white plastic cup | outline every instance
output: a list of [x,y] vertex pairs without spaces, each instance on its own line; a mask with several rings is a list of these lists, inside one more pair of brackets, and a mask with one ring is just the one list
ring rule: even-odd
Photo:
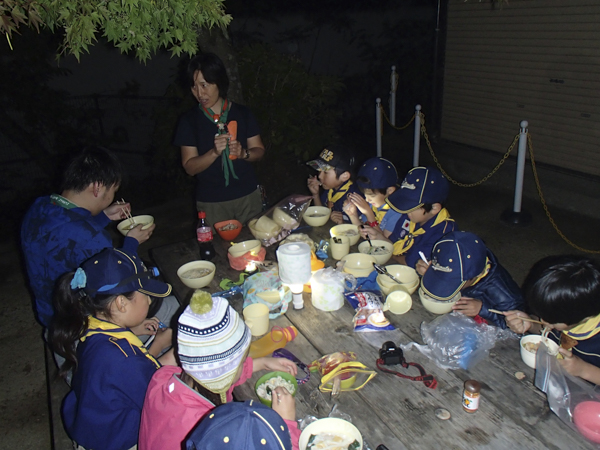
[[395,314],[399,315],[404,314],[410,310],[412,306],[412,299],[409,293],[401,288],[399,288],[391,292],[387,295],[386,300],[383,306],[383,311],[389,311]]
[[261,303],[254,303],[243,309],[244,320],[251,332],[252,336],[261,336],[267,333],[269,329],[269,308],[265,305]]
[[[330,240],[330,245],[331,255],[333,259],[340,260],[349,253],[350,249],[350,241],[348,236],[339,236],[337,237],[332,237]],[[336,243],[333,239],[341,240],[341,243]]]

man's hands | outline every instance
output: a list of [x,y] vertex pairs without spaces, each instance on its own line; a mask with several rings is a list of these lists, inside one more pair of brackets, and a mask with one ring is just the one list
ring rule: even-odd
[[106,216],[112,221],[118,220],[122,220],[127,218],[127,214],[131,214],[131,206],[129,202],[124,203],[114,202],[103,211]]
[[152,225],[145,229],[143,229],[143,224],[138,225],[132,229],[127,233],[127,237],[131,237],[137,240],[140,244],[148,240],[151,236],[157,224],[153,223]]

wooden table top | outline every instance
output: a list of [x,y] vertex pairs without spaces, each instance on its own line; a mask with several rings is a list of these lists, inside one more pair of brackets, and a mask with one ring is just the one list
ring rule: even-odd
[[[324,312],[312,306],[310,294],[304,293],[304,309],[294,310],[290,304],[288,312],[270,323],[282,327],[293,325],[299,330],[299,336],[285,347],[307,364],[327,354],[339,351],[354,351],[359,361],[378,373],[362,390],[342,393],[334,402],[328,393],[319,393],[319,375],[314,373],[306,384],[300,385],[296,398],[297,419],[309,415],[319,418],[326,417],[337,403],[336,410],[349,415],[373,450],[381,443],[391,449],[434,449],[442,445],[454,449],[491,448],[564,449],[590,449],[595,447],[567,426],[549,409],[546,396],[533,385],[535,371],[525,365],[520,358],[519,343],[516,337],[497,343],[488,356],[469,370],[443,370],[415,349],[405,352],[405,360],[421,364],[438,382],[437,389],[429,389],[422,383],[400,378],[377,370],[375,362],[381,345],[386,341],[392,341],[399,345],[411,342],[422,343],[420,328],[422,322],[429,322],[437,317],[424,309],[417,295],[413,294],[413,308],[404,315],[385,314],[397,330],[390,331],[359,333],[353,332],[354,309],[346,302],[338,312]],[[175,272],[184,263],[199,259],[196,239],[190,239],[152,249],[150,253],[165,280],[172,284],[175,295],[185,305],[194,291],[182,284]],[[220,291],[219,284],[223,278],[237,280],[240,272],[231,269],[227,257],[228,243],[216,236],[214,243],[217,255],[213,261],[217,268],[214,280],[206,289],[214,293]],[[472,415],[462,409],[463,383],[470,379],[478,380],[482,386],[479,410]],[[237,399],[256,398],[253,385],[263,373],[258,373],[234,391]],[[329,237],[331,222],[323,227],[313,228],[305,232],[316,242]],[[451,419],[443,421],[435,417],[435,410],[442,407],[450,412]],[[230,299],[231,305],[241,314],[243,299],[239,295]],[[418,375],[416,369],[390,368],[412,376]],[[267,259],[275,260],[276,245],[267,248]],[[245,227],[236,242],[253,238]],[[518,381],[515,372],[524,372],[527,378]],[[333,260],[327,259],[326,265],[333,265]]]

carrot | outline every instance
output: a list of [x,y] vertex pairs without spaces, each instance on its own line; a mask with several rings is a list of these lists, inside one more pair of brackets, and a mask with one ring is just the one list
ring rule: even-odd
[[[231,137],[231,139],[235,140],[237,136],[237,121],[233,120],[227,124],[227,126],[228,132]],[[231,155],[230,153],[229,158],[229,159],[233,160],[237,159],[237,156]]]

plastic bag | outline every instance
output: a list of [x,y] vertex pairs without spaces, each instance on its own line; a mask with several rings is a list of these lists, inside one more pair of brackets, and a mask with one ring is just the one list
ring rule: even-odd
[[303,214],[310,204],[312,197],[303,195],[291,195],[280,201],[276,205],[248,222],[248,226],[252,234],[255,238],[260,240],[263,245],[267,247],[275,243],[280,241],[290,234],[290,232],[298,227],[302,219]]
[[336,352],[324,356],[312,362],[308,367],[311,372],[319,372],[321,376],[321,382],[319,388],[320,392],[332,392],[332,395],[336,395],[340,392],[347,391],[361,390],[377,373],[369,369],[363,364],[355,360],[357,355],[353,352]]
[[359,332],[384,331],[389,330],[394,330],[395,328],[384,315],[383,310],[383,298],[380,291],[361,290],[344,294],[351,306],[355,309],[356,313],[353,319],[354,327],[354,331]]
[[[269,318],[274,319],[287,311],[289,302],[292,300],[292,294],[290,290],[284,287],[278,273],[278,268],[276,267],[268,271],[256,273],[245,280],[243,293],[244,299],[243,308],[255,303],[261,303],[266,305],[270,311]],[[258,294],[269,293],[270,297],[274,297],[274,301],[267,301]],[[274,312],[279,309],[279,312]]]
[[[535,386],[546,393],[550,409],[567,425],[595,443],[600,445],[600,437],[592,430],[597,430],[600,423],[598,416],[600,409],[600,394],[597,386],[571,375],[562,368],[556,356],[549,353],[548,348],[542,340],[536,354],[536,365]],[[592,413],[595,409],[596,414]]]
[[459,369],[468,369],[485,357],[494,346],[497,340],[506,339],[513,334],[509,331],[485,324],[478,324],[471,318],[459,313],[454,312],[439,317],[428,323],[423,322],[421,326],[421,334],[425,345],[420,345],[413,342],[406,345],[401,346],[403,350],[408,350],[414,347],[430,358],[441,368],[454,370]]

